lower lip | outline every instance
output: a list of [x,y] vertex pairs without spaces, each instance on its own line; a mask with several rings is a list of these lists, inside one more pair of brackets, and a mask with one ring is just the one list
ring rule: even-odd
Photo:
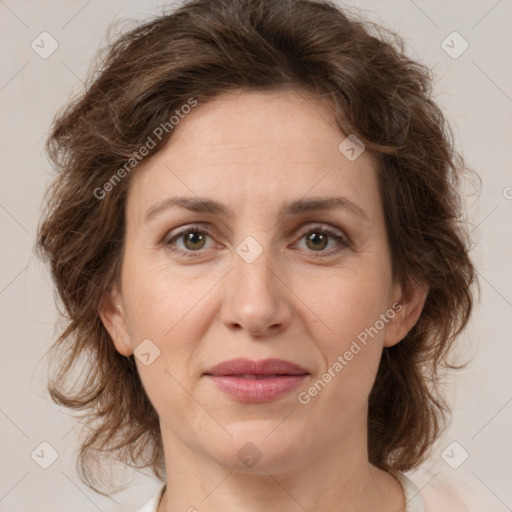
[[232,376],[212,376],[207,376],[216,384],[219,389],[243,402],[252,403],[258,403],[271,401],[283,397],[301,384],[308,375],[287,376],[258,379],[253,378],[247,379],[242,377]]

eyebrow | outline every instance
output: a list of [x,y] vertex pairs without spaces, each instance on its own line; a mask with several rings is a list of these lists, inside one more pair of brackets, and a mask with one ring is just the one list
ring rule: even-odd
[[[144,222],[148,222],[163,212],[173,208],[180,208],[199,213],[204,213],[227,217],[233,215],[232,210],[223,204],[215,200],[208,198],[176,196],[165,199],[150,207],[146,212],[144,218]],[[328,211],[338,209],[343,209],[348,211],[369,221],[369,218],[362,208],[352,201],[344,197],[338,196],[333,197],[314,197],[292,201],[284,204],[279,213],[279,217],[289,215],[296,215],[316,211]]]

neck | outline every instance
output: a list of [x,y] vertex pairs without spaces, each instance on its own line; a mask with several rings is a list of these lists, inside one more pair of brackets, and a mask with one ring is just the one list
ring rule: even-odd
[[167,470],[167,487],[157,512],[173,512],[181,510],[193,512],[204,510],[212,512],[230,511],[259,512],[278,509],[282,512],[295,512],[299,510],[314,512],[329,510],[342,512],[405,511],[405,500],[401,485],[394,477],[370,464],[367,459],[366,444],[359,446],[350,443],[355,440],[348,439],[344,450],[327,449],[319,452],[305,463],[290,463],[285,469],[257,464],[250,472],[244,472],[227,467],[190,449],[171,435],[163,435]]

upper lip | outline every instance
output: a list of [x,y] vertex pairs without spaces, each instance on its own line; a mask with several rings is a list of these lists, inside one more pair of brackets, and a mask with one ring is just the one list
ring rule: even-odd
[[258,361],[242,358],[238,358],[222,362],[214,366],[204,373],[205,375],[220,376],[245,375],[305,375],[310,373],[299,365],[291,362],[279,359],[267,359]]

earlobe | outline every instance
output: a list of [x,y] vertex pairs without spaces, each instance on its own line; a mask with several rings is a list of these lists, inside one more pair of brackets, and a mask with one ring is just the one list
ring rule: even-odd
[[112,340],[117,351],[124,356],[130,356],[133,352],[128,331],[127,331],[123,308],[121,307],[119,294],[115,288],[105,294],[99,309],[99,314],[105,328],[108,332]]
[[395,315],[388,325],[384,341],[384,347],[390,347],[400,342],[414,326],[420,317],[428,294],[428,288],[417,284],[409,288],[406,293],[400,293],[400,297],[394,302],[400,304],[401,308],[393,308],[395,311]]

